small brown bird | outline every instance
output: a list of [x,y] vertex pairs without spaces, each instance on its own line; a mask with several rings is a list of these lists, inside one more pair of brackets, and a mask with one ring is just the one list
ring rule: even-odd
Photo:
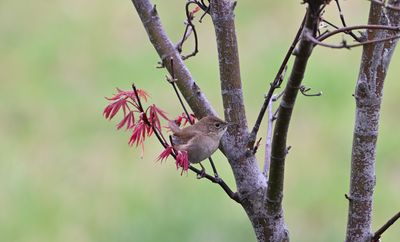
[[168,124],[173,133],[173,138],[174,148],[180,151],[187,151],[188,157],[190,163],[198,163],[209,157],[218,149],[221,137],[223,136],[227,129],[228,123],[214,116],[206,116],[198,121],[198,122],[181,130],[173,121]]

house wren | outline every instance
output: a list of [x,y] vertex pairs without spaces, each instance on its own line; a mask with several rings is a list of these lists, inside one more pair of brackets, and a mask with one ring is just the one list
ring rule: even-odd
[[227,130],[228,123],[216,117],[212,116],[206,116],[194,124],[185,128],[181,129],[172,121],[169,125],[173,133],[173,140],[174,148],[180,151],[187,151],[188,157],[190,163],[198,163],[207,158],[211,156],[218,148],[221,138]]

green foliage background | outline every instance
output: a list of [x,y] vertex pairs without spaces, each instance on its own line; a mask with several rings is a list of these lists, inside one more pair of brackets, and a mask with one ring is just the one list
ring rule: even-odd
[[[106,104],[104,97],[113,94],[116,87],[127,89],[133,81],[151,94],[150,103],[156,103],[172,116],[178,115],[181,111],[172,90],[164,80],[165,70],[155,68],[158,59],[130,2],[126,1],[20,1],[2,0],[0,4],[0,194],[0,242],[126,241],[144,242],[157,241],[210,241],[255,241],[251,226],[242,208],[233,202],[216,186],[204,180],[196,180],[193,174],[180,176],[171,160],[161,164],[154,161],[161,148],[154,140],[149,140],[143,158],[140,158],[140,151],[128,146],[129,133],[115,131],[115,122],[107,122],[102,116],[102,110]],[[284,204],[287,221],[293,241],[344,241],[347,213],[347,203],[343,195],[348,192],[354,108],[353,91],[358,72],[361,49],[339,50],[316,48],[310,62],[304,83],[316,91],[323,91],[324,95],[318,98],[299,97],[290,131],[289,144],[293,146],[287,160]],[[299,1],[239,1],[236,13],[245,99],[249,124],[253,124],[266,91],[296,31],[305,8]],[[399,121],[398,97],[399,56],[398,52],[393,59],[385,88],[377,158],[377,183],[375,195],[373,221],[374,230],[400,209]],[[218,79],[218,68],[213,28],[210,19],[206,18],[203,24],[198,24],[200,39],[200,54],[187,61],[194,77],[222,116],[222,110]],[[184,27],[183,0],[158,1],[157,6],[168,33],[175,42],[179,39]],[[366,23],[369,6],[368,1],[344,1],[343,6],[349,24]],[[222,177],[234,188],[234,183],[228,162],[218,153],[215,158]],[[396,241],[400,236],[400,225],[397,224],[386,233],[383,241]],[[334,4],[326,9],[328,18],[339,24]],[[258,154],[261,166],[264,149],[260,149]]]

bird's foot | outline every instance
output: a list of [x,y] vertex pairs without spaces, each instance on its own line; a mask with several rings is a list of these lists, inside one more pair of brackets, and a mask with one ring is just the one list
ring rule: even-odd
[[204,167],[201,163],[199,163],[201,167],[201,169],[200,173],[197,174],[197,179],[201,179],[205,177],[206,175],[206,171]]

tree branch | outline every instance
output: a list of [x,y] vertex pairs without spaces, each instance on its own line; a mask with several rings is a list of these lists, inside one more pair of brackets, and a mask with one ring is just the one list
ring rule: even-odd
[[235,31],[234,16],[233,12],[236,4],[229,0],[212,0],[210,3],[210,12],[215,29],[217,44],[219,64],[221,88],[224,110],[225,120],[232,123],[228,129],[222,140],[222,149],[227,157],[230,164],[234,175],[242,207],[243,207],[252,223],[254,231],[259,242],[263,242],[268,241],[268,235],[265,220],[266,213],[264,208],[261,207],[265,198],[266,185],[266,179],[260,170],[252,149],[247,149],[248,132],[242,90],[237,40]]
[[[171,84],[178,99],[183,109],[187,119],[190,124],[193,125],[193,122],[188,111],[187,110],[186,106],[184,104],[175,84],[175,82],[178,80],[175,78],[174,69],[174,62],[172,58],[170,59],[171,73],[171,77],[170,79],[167,75],[167,81]],[[218,177],[218,173],[214,164],[212,157],[207,158],[209,159],[211,166],[213,170],[215,178],[216,177]]]
[[224,136],[224,141],[223,145],[225,153],[230,153],[227,157],[238,159],[241,154],[233,154],[233,151],[241,151],[244,143],[248,136],[247,122],[245,112],[240,71],[238,48],[237,39],[235,30],[234,15],[233,11],[235,6],[235,3],[229,0],[210,1],[210,12],[215,29],[218,53],[221,88],[221,90],[223,101],[225,120],[233,124],[228,128],[227,135]]
[[[165,32],[162,26],[156,10],[156,7],[151,4],[149,0],[132,0],[132,2],[137,11],[151,42],[162,60],[163,64],[167,69],[172,77],[171,83],[187,116],[188,113],[176,89],[175,84],[176,83],[182,94],[191,108],[199,119],[204,116],[209,115],[217,116],[216,112],[206,98],[192,77],[189,71],[185,65],[178,51]],[[240,201],[238,194],[233,192],[222,179],[205,174],[205,178],[215,183],[219,184],[229,197],[239,203]],[[163,146],[167,146],[162,138],[161,138],[156,130],[155,133]],[[188,167],[197,174],[201,174],[201,172],[192,166]],[[217,174],[215,167],[210,156],[210,161],[215,174]],[[189,122],[191,118],[188,116]]]
[[[284,178],[285,160],[288,149],[286,143],[289,125],[296,99],[298,93],[303,79],[307,64],[313,48],[313,43],[306,38],[302,37],[299,44],[298,48],[295,52],[296,56],[291,74],[289,78],[281,101],[273,135],[270,170],[269,175],[267,192],[266,207],[268,216],[267,219],[268,226],[271,230],[271,238],[280,238],[280,241],[286,238],[286,231],[278,228],[281,227],[285,228],[284,223],[282,204]],[[308,7],[303,34],[310,33],[315,37],[319,25],[320,11],[324,3],[323,1],[308,1]]]
[[371,242],[378,242],[384,232],[397,221],[400,217],[400,212],[399,212],[396,214],[390,219],[379,229],[375,232],[373,237],[372,238]]
[[187,118],[188,122],[192,125],[193,123],[189,113],[179,93],[175,84],[175,83],[177,80],[175,77],[174,66],[174,62],[173,58],[170,59],[171,73],[171,78],[167,77],[169,76],[166,77],[167,81],[171,84],[177,97],[182,108]]
[[[338,8],[339,13],[340,17],[343,27],[347,27],[343,13],[341,7],[339,3],[339,0],[335,0],[337,8]],[[349,34],[354,40],[355,40],[359,42],[359,37],[358,37],[352,32],[350,31],[345,33]]]
[[[377,140],[379,123],[380,109],[382,99],[384,82],[391,58],[395,48],[397,41],[392,41],[380,42],[368,45],[364,45],[363,50],[359,75],[356,86],[355,94],[356,108],[356,116],[353,137],[351,164],[349,203],[346,237],[346,241],[357,242],[371,241],[372,235],[371,231],[373,194],[375,185],[376,144]],[[369,24],[376,25],[391,25],[398,26],[400,22],[400,12],[383,8],[379,5],[371,3],[369,18]],[[377,30],[375,31],[368,31],[366,36],[368,40],[383,39],[391,35],[390,30]],[[391,0],[389,4],[400,4],[397,0]]]
[[346,40],[342,42],[342,44],[337,45],[324,43],[315,38],[308,34],[306,37],[312,42],[316,45],[336,49],[350,49],[352,48],[361,46],[375,43],[388,41],[400,38],[400,35],[389,36],[381,39],[377,39],[369,40],[353,44],[347,44]]
[[273,124],[274,119],[273,114],[272,104],[274,100],[274,98],[272,98],[269,103],[268,106],[268,121],[266,138],[265,145],[264,165],[263,169],[263,173],[268,179],[268,173],[270,165],[271,153],[272,134]]
[[[224,180],[218,177],[215,177],[208,174],[203,171],[199,170],[191,165],[189,165],[189,169],[198,175],[200,175],[210,181],[214,183],[217,183],[226,193],[230,198],[238,203],[242,203],[237,193],[232,191],[229,187],[224,181]],[[169,145],[166,140],[163,136],[159,129],[158,129],[153,125],[151,124],[147,118],[143,121],[145,121],[147,125],[151,126],[151,127],[153,131],[160,143],[166,149]],[[136,87],[133,83],[132,88],[135,94],[138,105],[139,111],[144,114],[144,109],[142,105],[141,100]],[[176,153],[171,153],[171,154],[176,161],[176,157],[177,159]],[[171,146],[173,146],[172,138],[170,135],[170,138]],[[188,115],[188,119],[190,120],[190,118]],[[175,94],[179,95],[178,93]]]
[[186,60],[187,59],[194,56],[198,53],[198,41],[197,32],[195,26],[192,22],[194,16],[192,12],[190,12],[189,7],[192,4],[198,5],[197,4],[195,1],[188,1],[185,6],[185,10],[187,19],[187,24],[183,38],[181,42],[183,43],[184,42],[186,33],[189,27],[190,27],[191,31],[192,32],[194,36],[194,40],[195,44],[193,52],[189,54],[182,57],[182,59]]
[[177,80],[176,83],[182,94],[195,114],[199,118],[209,115],[213,115],[217,116],[216,112],[211,105],[196,83],[191,74],[185,65],[179,53],[165,32],[159,18],[155,5],[153,6],[149,0],[131,0],[142,22],[150,40],[161,59],[163,64],[171,75],[172,71],[169,59],[174,58],[174,66],[175,76]]
[[400,31],[400,27],[398,26],[392,26],[382,25],[372,24],[370,25],[361,25],[351,26],[347,27],[339,28],[330,32],[328,32],[317,37],[316,39],[319,41],[323,41],[328,38],[340,33],[346,33],[353,30],[365,29],[374,30],[383,30]]

